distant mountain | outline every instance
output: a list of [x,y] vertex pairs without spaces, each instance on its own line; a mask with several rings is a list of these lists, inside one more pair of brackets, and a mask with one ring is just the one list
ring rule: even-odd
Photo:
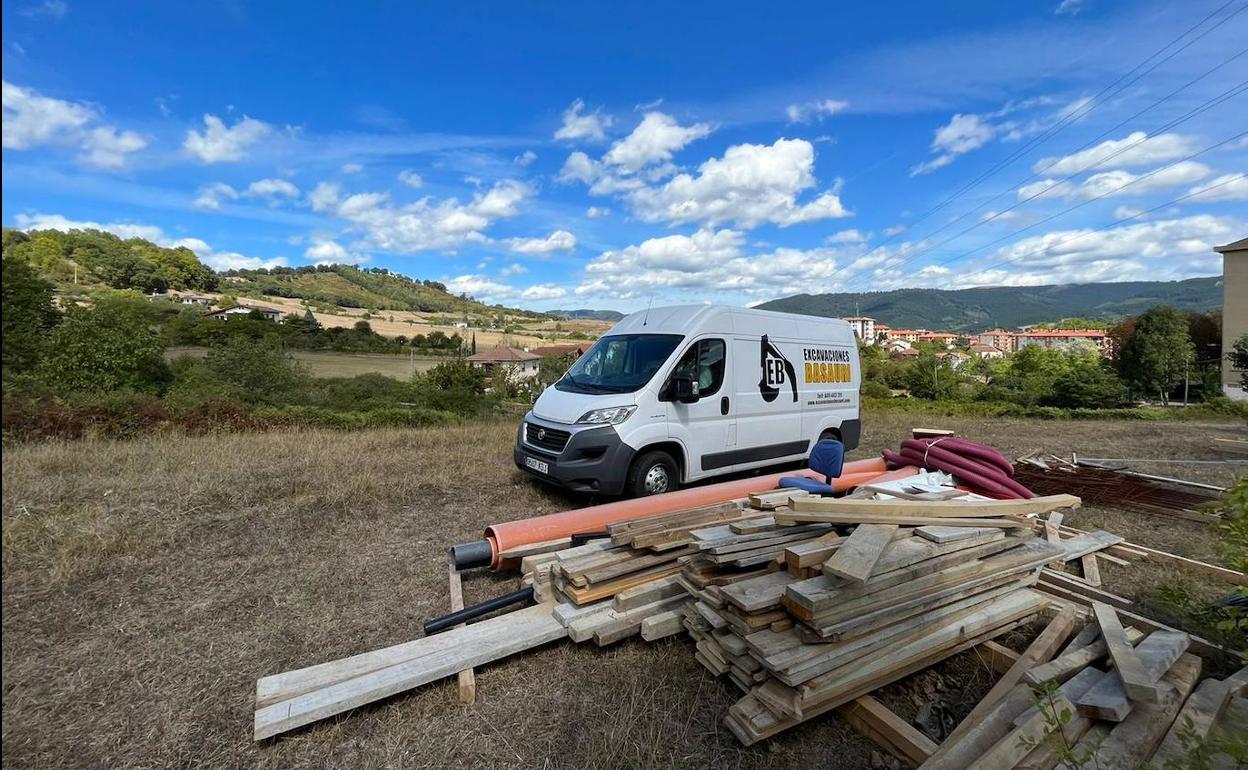
[[1140,313],[1155,305],[1168,304],[1184,310],[1205,311],[1222,307],[1221,277],[1204,277],[1179,281],[1076,284],[1021,287],[986,287],[957,290],[901,289],[883,292],[810,294],[800,294],[764,303],[758,306],[762,309],[828,317],[864,315],[896,328],[921,328],[952,331],[974,331],[994,326],[1007,328],[1077,317],[1114,321]]
[[414,279],[382,268],[363,269],[352,265],[337,264],[250,270],[237,270],[221,273],[221,289],[239,296],[274,296],[303,299],[343,307],[376,310],[405,310],[430,313],[461,314],[495,314],[501,311],[511,315],[542,318],[544,314],[504,307],[487,305],[467,296],[451,294],[441,282]]
[[585,320],[597,320],[615,322],[625,317],[625,314],[617,311],[607,310],[578,309],[574,310],[554,310],[546,311],[547,315],[561,318]]

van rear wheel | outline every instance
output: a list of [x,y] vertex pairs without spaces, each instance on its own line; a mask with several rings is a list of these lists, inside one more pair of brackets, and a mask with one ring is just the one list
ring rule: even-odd
[[678,478],[675,461],[667,452],[660,450],[651,450],[638,457],[631,466],[626,482],[625,488],[631,497],[644,497],[674,491],[678,485]]

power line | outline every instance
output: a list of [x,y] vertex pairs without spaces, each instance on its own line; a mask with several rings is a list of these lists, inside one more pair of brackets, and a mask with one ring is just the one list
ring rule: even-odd
[[[1099,158],[1063,179],[1051,187],[1025,199],[1002,211],[996,212],[957,234],[954,238],[990,223],[1022,204],[1043,194],[1087,170],[1093,169],[1162,133],[1242,92],[1242,87],[1247,81],[1238,85],[1182,116],[1153,129],[1152,133],[1108,155]],[[1092,146],[1130,121],[1151,110],[1223,67],[1248,53],[1246,48],[1180,87],[1090,140],[1069,154],[1074,155]],[[928,239],[981,210],[991,203],[1041,176],[1062,160],[1058,157],[1046,167],[1012,184],[977,206],[959,215],[927,234]],[[947,239],[940,243],[908,258],[903,264],[907,264],[951,240]],[[846,281],[846,287],[863,274],[859,270]]]
[[[1153,59],[1186,37],[1233,4],[1235,0],[1228,0],[1191,27],[1163,46],[1098,93],[1082,106],[1087,107],[1078,117],[1084,117],[1106,100],[1100,98]],[[922,222],[1004,167],[999,163],[915,219],[907,230]],[[1115,95],[1154,69],[1247,8],[1247,4],[1215,24],[1151,67],[1118,89]],[[1033,137],[1021,151],[1025,151],[1050,139],[1071,123],[1070,115],[1048,130],[1042,137]],[[905,231],[899,231],[889,235],[858,258],[864,258],[891,242]],[[1007,164],[1018,157],[1017,152],[1003,162]],[[837,277],[835,271],[828,281]]]
[[[978,269],[980,273],[1010,264],[1019,264],[1024,259],[1041,254],[1055,247],[1064,245],[1112,228],[1121,226],[1122,223],[1151,214],[1194,197],[1200,196],[1240,180],[1236,176],[1222,182],[1195,190],[1172,200],[1149,209],[1135,213],[1112,223],[1046,244],[1041,248]],[[1247,130],[1207,149],[1212,149],[1248,135]],[[963,254],[938,265],[938,267],[968,255]],[[1073,209],[1091,202],[1096,198],[1071,208]],[[1115,190],[1098,197],[1103,197],[1112,194]],[[1133,181],[1139,181],[1140,177]]]
[[[1151,136],[1147,136],[1125,146],[1110,154],[1096,159],[1053,184],[1022,199],[1010,206],[983,219],[939,242],[922,248],[899,263],[890,267],[894,269],[907,265],[970,232],[991,222],[1029,202],[1052,192],[1086,171],[1103,165],[1108,161],[1125,153],[1147,141]],[[1153,131],[1153,135],[1169,130],[1243,93],[1248,90],[1248,81],[1244,81],[1194,109],[1185,115],[1168,122]],[[986,244],[991,245],[1055,218],[1051,216]],[[1124,187],[1146,178],[1175,164],[1171,164],[1135,178]],[[859,271],[843,284],[847,287],[866,275],[864,271]],[[1183,162],[1213,149],[1209,147],[1177,162]],[[1084,202],[1081,206],[1098,199],[1099,197]],[[980,250],[980,246],[968,253]]]

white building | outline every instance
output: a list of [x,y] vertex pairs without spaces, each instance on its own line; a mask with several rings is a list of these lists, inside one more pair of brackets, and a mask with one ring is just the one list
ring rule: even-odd
[[876,340],[876,330],[875,319],[870,317],[855,316],[840,319],[849,323],[858,339],[869,345],[875,344]]

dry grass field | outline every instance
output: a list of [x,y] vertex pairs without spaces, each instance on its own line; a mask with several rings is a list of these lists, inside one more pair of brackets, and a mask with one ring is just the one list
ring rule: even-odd
[[[510,421],[438,430],[276,433],[7,447],[3,459],[3,764],[7,767],[442,767],[446,766],[605,767],[869,767],[873,746],[834,716],[823,717],[762,745],[742,749],[719,722],[737,693],[698,666],[685,639],[649,645],[633,639],[605,649],[561,643],[479,670],[477,705],[460,706],[452,679],[258,745],[250,739],[255,678],[419,637],[421,621],[447,611],[446,548],[476,536],[486,524],[587,504],[528,482],[511,465],[514,426]],[[1244,436],[1242,424],[923,419],[1017,454],[1035,450],[1106,457],[1216,458],[1208,449],[1210,436]],[[965,714],[993,679],[972,651],[887,690],[880,697],[907,717],[924,701],[942,702],[956,717]],[[1204,525],[1141,514],[1087,508],[1072,519],[1074,527],[1104,526],[1141,543],[1215,561],[1215,539]],[[862,456],[899,442],[914,421],[892,414],[867,418]],[[1106,574],[1108,589],[1123,593],[1177,577],[1142,563]],[[464,583],[469,603],[513,589],[514,577],[474,573]],[[1228,484],[1231,466],[1163,466],[1158,472]],[[1017,632],[1006,643],[1025,646],[1028,635]]]
[[[410,380],[414,373],[427,371],[440,363],[446,362],[449,357],[415,356],[403,354],[380,354],[293,350],[290,355],[304,365],[311,376],[320,378],[349,377],[374,373],[401,380]],[[177,346],[168,348],[165,352],[166,359],[171,361],[183,356],[202,358],[207,354],[209,348],[193,346]]]

